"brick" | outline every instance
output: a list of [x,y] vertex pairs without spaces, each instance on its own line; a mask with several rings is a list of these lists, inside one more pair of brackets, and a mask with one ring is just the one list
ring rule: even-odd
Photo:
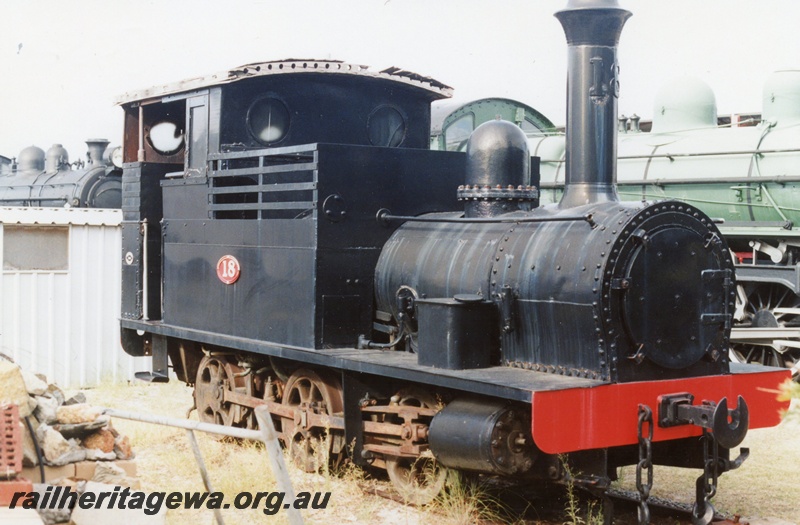
[[[77,479],[86,480],[90,480],[93,478],[97,462],[91,461],[84,461],[75,464],[75,472],[74,477]],[[125,470],[127,476],[132,477],[137,477],[137,469],[135,461],[123,460],[113,462],[115,465]]]
[[18,405],[0,405],[0,479],[14,478],[22,469],[22,436]]
[[18,477],[13,480],[5,481],[0,481],[0,507],[7,507],[12,500],[15,492],[33,492],[33,487],[31,482],[24,478]]
[[[45,482],[52,482],[64,478],[75,477],[75,464],[66,464],[68,465],[53,467],[55,466],[45,466]],[[28,479],[33,480],[38,483],[41,482],[40,477],[40,472],[38,467],[27,467],[22,469],[22,476]]]

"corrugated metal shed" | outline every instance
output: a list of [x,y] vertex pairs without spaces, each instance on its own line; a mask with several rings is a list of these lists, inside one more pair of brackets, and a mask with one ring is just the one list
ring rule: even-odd
[[45,208],[0,208],[0,259],[3,263],[0,279],[0,351],[28,370],[45,374],[50,381],[65,387],[82,387],[95,385],[104,381],[121,381],[132,379],[135,371],[149,369],[149,358],[133,358],[124,353],[119,342],[120,290],[121,210]]

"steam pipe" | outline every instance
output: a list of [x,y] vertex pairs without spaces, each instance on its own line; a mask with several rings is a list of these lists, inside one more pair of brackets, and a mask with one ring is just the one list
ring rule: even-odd
[[616,190],[616,148],[617,102],[619,92],[617,46],[623,25],[632,13],[619,7],[617,0],[569,0],[566,8],[554,14],[563,26],[568,45],[568,63],[565,190],[558,207],[568,208],[586,204],[619,200]]

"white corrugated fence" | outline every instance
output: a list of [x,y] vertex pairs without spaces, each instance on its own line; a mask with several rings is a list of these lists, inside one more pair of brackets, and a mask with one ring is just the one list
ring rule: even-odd
[[27,370],[45,374],[49,380],[63,387],[88,387],[102,382],[132,380],[134,371],[149,370],[149,358],[133,358],[124,353],[119,341],[120,292],[121,210],[72,208],[0,208],[0,259],[3,263],[0,283],[0,351]]

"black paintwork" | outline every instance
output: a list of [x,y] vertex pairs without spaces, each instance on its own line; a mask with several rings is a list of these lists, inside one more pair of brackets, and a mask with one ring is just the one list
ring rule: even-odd
[[[278,213],[276,206],[295,204],[285,200],[266,203],[270,208],[259,209],[260,202],[241,203],[242,209],[252,210],[252,219],[190,219],[177,207],[186,197],[188,186],[171,181],[164,181],[165,216],[163,220],[164,266],[164,322],[173,325],[311,348],[355,345],[359,335],[371,333],[374,268],[382,246],[393,230],[375,220],[377,209],[388,208],[412,215],[429,210],[456,209],[455,188],[463,176],[463,156],[455,153],[327,144],[316,144],[290,150],[312,160],[303,163],[309,187],[294,198],[302,199],[303,208],[290,210],[296,218],[255,218],[259,212]],[[282,184],[294,184],[298,171],[290,171],[294,163],[271,165],[265,177],[287,176],[282,183],[262,183],[264,187],[254,191],[243,185],[256,200]],[[234,255],[242,265],[241,278],[232,285],[223,284],[216,276],[216,263],[224,255]],[[213,208],[214,181],[229,176],[218,168],[206,182],[189,187],[203,208]],[[323,203],[336,195],[343,215],[327,216]],[[287,150],[253,151],[252,158],[281,158]],[[213,215],[213,209],[207,209],[205,215]]]
[[[126,102],[123,257],[130,252],[124,276],[122,325],[125,350],[134,356],[152,352],[160,368],[169,354],[184,379],[193,380],[201,350],[223,350],[260,367],[286,360],[290,366],[319,368],[342,378],[347,439],[360,462],[363,439],[359,403],[370,404],[369,394],[389,402],[403,387],[424,387],[452,402],[430,444],[448,465],[505,474],[523,472],[557,478],[561,471],[555,456],[519,456],[507,471],[492,448],[496,430],[516,446],[530,446],[530,402],[534,392],[597,387],[615,382],[669,379],[729,373],[725,353],[733,308],[733,270],[726,246],[711,220],[692,206],[671,202],[654,205],[619,204],[615,191],[616,42],[627,13],[610,0],[574,0],[559,14],[570,43],[570,126],[565,197],[559,205],[528,210],[535,202],[536,162],[532,171],[520,132],[502,123],[489,123],[475,132],[469,171],[463,154],[423,150],[428,144],[432,90],[385,78],[312,74],[231,78],[190,92]],[[184,129],[187,152],[158,152],[141,134],[166,117]],[[605,449],[571,454],[570,463],[586,475],[609,476],[609,467],[631,461],[628,449],[611,458]],[[272,143],[248,130],[248,122],[264,116],[252,105],[268,98],[283,126]],[[223,256],[235,256],[242,271],[231,285],[217,277],[216,266]],[[462,316],[456,295],[487,312]],[[519,432],[511,438],[504,433],[508,423]],[[427,318],[429,305],[445,306]],[[395,220],[417,216],[425,222]]]

